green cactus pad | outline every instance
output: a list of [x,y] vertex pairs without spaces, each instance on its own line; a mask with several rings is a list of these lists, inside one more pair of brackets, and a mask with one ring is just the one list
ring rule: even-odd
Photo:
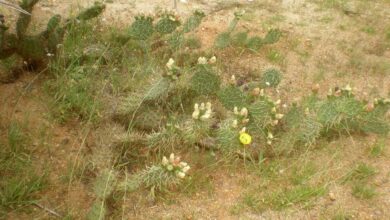
[[216,47],[220,49],[223,49],[229,46],[230,46],[231,42],[231,37],[229,32],[224,32],[220,34],[219,34],[216,39],[215,44]]
[[46,57],[47,51],[46,53],[45,40],[40,37],[28,37],[26,36],[23,40],[19,42],[18,49],[18,54],[24,58],[26,60],[40,60],[45,57]]
[[272,121],[273,119],[272,114],[272,110],[275,106],[273,102],[269,100],[265,99],[260,99],[249,106],[248,110],[249,110],[250,119],[250,123],[256,127],[257,128],[264,128],[268,126]]
[[169,34],[175,31],[180,24],[180,21],[176,20],[175,16],[170,14],[166,14],[158,21],[155,27],[156,31],[162,34]]
[[258,51],[263,45],[263,41],[260,37],[256,36],[249,38],[247,42],[246,43],[246,47],[251,50],[254,51]]
[[55,15],[48,21],[47,28],[46,32],[49,33],[53,32],[58,28],[61,21],[61,16],[59,15]]
[[171,85],[170,79],[163,77],[165,78],[161,78],[157,83],[151,85],[151,87],[146,91],[145,100],[146,101],[155,101],[164,96],[168,94],[170,87],[170,83]]
[[282,77],[280,71],[276,69],[267,69],[263,74],[261,81],[262,81],[262,86],[265,87],[277,87],[281,81]]
[[192,16],[189,17],[183,25],[183,32],[186,33],[193,31],[201,24],[202,20],[205,16],[205,14],[203,12],[199,11],[195,11]]
[[235,34],[232,38],[232,44],[235,46],[241,47],[245,47],[246,45],[246,43],[248,39],[248,33],[246,32],[239,32]]
[[192,78],[191,81],[191,87],[197,94],[202,95],[207,95],[214,94],[219,90],[221,81],[218,75],[215,74],[212,70],[210,66],[206,65],[197,65],[196,68],[195,73]]
[[239,139],[239,132],[231,127],[231,122],[229,121],[225,121],[218,130],[216,139],[219,147],[222,152],[226,155],[234,155],[241,145]]
[[88,20],[89,20],[98,16],[104,11],[105,7],[105,5],[101,3],[97,2],[95,2],[95,4],[91,7],[85,10],[79,14],[76,18],[76,19],[85,21]]
[[134,127],[138,129],[150,132],[151,131],[157,131],[161,128],[164,123],[166,118],[164,113],[161,109],[152,107],[144,107],[140,109],[139,109],[136,114],[133,123]]
[[281,36],[281,32],[277,29],[271,29],[267,34],[263,40],[263,44],[271,44],[275,43],[279,40]]
[[221,89],[218,93],[218,97],[221,102],[227,109],[231,110],[235,107],[240,107],[238,108],[245,107],[248,103],[248,99],[247,95],[238,88],[234,86],[228,86],[228,87]]
[[154,30],[153,23],[153,19],[152,17],[142,16],[137,16],[132,24],[130,28],[130,36],[137,40],[145,40],[149,38],[153,34]]

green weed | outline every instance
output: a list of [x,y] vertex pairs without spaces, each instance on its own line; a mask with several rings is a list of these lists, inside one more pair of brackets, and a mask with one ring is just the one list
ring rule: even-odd
[[0,150],[0,213],[10,209],[17,209],[23,206],[30,205],[36,200],[36,193],[42,190],[46,185],[46,175],[37,175],[32,166],[31,168],[31,150],[29,149],[30,143],[28,136],[23,130],[21,126],[17,123],[13,122],[9,127],[8,132],[8,137],[6,143],[0,142],[1,149]]
[[376,172],[375,168],[371,166],[364,163],[360,163],[362,164],[359,164],[354,168],[350,171],[349,171],[343,180],[343,182],[354,181],[359,181],[359,182],[363,181],[367,181],[368,179],[376,174]]
[[375,188],[371,186],[361,184],[357,184],[352,187],[352,195],[357,198],[362,199],[369,199],[373,198],[376,194]]
[[371,156],[373,157],[377,157],[383,155],[383,151],[385,150],[386,144],[384,139],[382,139],[378,140],[375,144],[373,144],[369,151]]

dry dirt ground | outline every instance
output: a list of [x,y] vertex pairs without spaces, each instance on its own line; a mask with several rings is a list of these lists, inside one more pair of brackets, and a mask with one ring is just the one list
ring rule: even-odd
[[[254,70],[260,70],[270,66],[277,66],[284,72],[283,80],[280,86],[282,97],[293,97],[298,99],[315,83],[320,83],[323,95],[328,88],[350,84],[355,88],[357,94],[363,97],[390,96],[390,2],[386,0],[371,1],[367,0],[285,0],[223,1],[189,0],[189,4],[178,4],[178,14],[185,16],[195,9],[203,9],[207,16],[197,34],[201,39],[204,47],[210,47],[217,34],[224,30],[237,7],[247,10],[240,27],[262,35],[271,27],[280,28],[283,32],[283,37],[280,42],[255,54],[244,56],[239,60],[235,59],[230,66],[231,71],[238,70],[237,74],[244,76]],[[246,176],[244,172],[234,170],[210,174],[213,186],[211,192],[204,190],[189,196],[180,195],[173,203],[167,202],[150,203],[128,199],[123,208],[123,219],[331,219],[338,211],[348,213],[351,219],[390,219],[390,147],[385,148],[384,156],[377,158],[368,158],[367,151],[377,138],[369,135],[368,137],[349,137],[332,141],[327,147],[290,160],[303,161],[313,161],[321,168],[319,178],[329,178],[327,194],[316,200],[309,209],[297,206],[281,210],[266,210],[260,214],[244,209],[234,214],[234,207],[238,206],[246,190],[245,185],[255,184],[258,178]],[[42,87],[44,81],[39,76],[26,74],[14,83],[0,85],[0,115],[1,135],[12,120],[25,121],[32,136],[44,136],[43,141],[33,143],[34,155],[34,165],[39,170],[43,167],[50,166],[49,186],[39,196],[41,204],[62,214],[70,213],[76,219],[83,219],[93,200],[90,188],[81,182],[73,182],[65,186],[61,177],[67,172],[69,159],[79,157],[91,142],[97,142],[99,132],[89,127],[80,126],[77,122],[59,125],[51,120]],[[139,0],[129,1],[115,0],[107,4],[107,8],[102,18],[102,23],[117,25],[127,25],[131,23],[132,16],[140,12],[153,13],[157,7],[172,9],[173,1]],[[371,200],[361,200],[352,196],[350,187],[335,182],[347,168],[358,162],[365,162],[376,168],[377,174],[371,182],[376,186],[377,196]],[[36,9],[35,18],[39,16],[45,18],[56,13],[68,15],[93,2],[85,0],[43,0]],[[55,217],[39,207],[30,207],[30,211],[26,213],[15,211],[8,213],[5,219],[50,219]],[[283,169],[277,174],[283,176]]]

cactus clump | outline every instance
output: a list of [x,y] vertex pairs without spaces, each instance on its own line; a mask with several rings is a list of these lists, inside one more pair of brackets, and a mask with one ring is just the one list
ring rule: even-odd
[[281,37],[281,32],[277,29],[270,29],[264,38],[258,36],[248,37],[248,32],[239,32],[235,34],[234,33],[238,23],[242,17],[243,13],[235,13],[235,17],[230,23],[228,29],[224,32],[218,35],[215,41],[215,47],[219,49],[223,49],[231,46],[235,46],[250,50],[255,52],[259,50],[263,45],[276,43]]
[[[88,9],[82,12],[75,18],[67,20],[64,25],[60,26],[61,20],[61,15],[54,15],[49,21],[45,30],[39,34],[31,36],[27,34],[27,30],[31,21],[31,16],[23,13],[20,13],[16,26],[16,35],[12,33],[7,32],[8,28],[4,24],[0,24],[0,59],[5,59],[15,54],[19,55],[21,57],[30,65],[37,68],[48,62],[48,57],[56,55],[58,45],[62,43],[64,36],[66,30],[75,25],[80,21],[85,21],[93,18],[101,14],[105,7],[105,5],[96,2],[95,5]],[[32,12],[33,8],[40,0],[23,0],[20,5],[22,9],[30,13]]]

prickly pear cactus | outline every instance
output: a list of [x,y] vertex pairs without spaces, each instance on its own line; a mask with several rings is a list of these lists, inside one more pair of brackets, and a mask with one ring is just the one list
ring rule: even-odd
[[[16,24],[16,35],[7,32],[8,28],[1,24],[0,27],[0,59],[4,59],[16,53],[26,61],[34,66],[41,65],[47,63],[48,58],[47,54],[55,55],[57,50],[57,45],[63,41],[65,30],[75,25],[80,21],[85,21],[93,18],[101,14],[105,7],[102,3],[95,3],[92,7],[82,12],[75,18],[67,20],[63,26],[60,26],[61,21],[61,17],[58,15],[53,16],[49,21],[47,25],[47,29],[37,35],[31,36],[27,35],[27,30],[31,21],[31,16],[20,12],[20,14]],[[32,12],[33,8],[40,0],[23,0],[20,5],[21,8],[30,13]]]
[[105,5],[99,2],[95,2],[93,6],[83,11],[77,16],[75,20],[82,21],[86,21],[94,18],[98,16],[104,11],[105,7]]
[[205,14],[203,12],[199,11],[195,11],[192,16],[191,15],[183,25],[183,32],[186,33],[190,32],[194,30],[201,24],[202,20],[205,16]]
[[161,34],[169,34],[173,32],[180,26],[180,22],[174,15],[170,14],[166,14],[162,16],[162,17],[157,23],[155,27],[156,31],[160,33]]
[[146,92],[145,99],[144,97],[145,101],[156,101],[164,96],[168,95],[168,94],[170,87],[171,82],[169,81],[171,80],[166,77],[164,77],[162,78],[154,84],[150,85],[152,86]]
[[232,128],[231,123],[232,122],[226,121],[224,123],[223,122],[217,132],[216,137],[218,145],[221,151],[226,155],[231,155],[229,156],[236,154],[237,150],[240,146],[239,136],[239,132],[236,131],[236,129]]
[[247,95],[238,88],[234,86],[228,86],[228,87],[221,89],[218,93],[218,97],[222,104],[228,109],[233,110],[234,107],[244,107],[246,106],[248,102],[248,98]]
[[220,49],[222,49],[228,47],[231,43],[231,37],[229,32],[224,32],[220,34],[219,34],[216,39],[215,44],[216,47]]
[[138,40],[146,40],[151,37],[151,36],[154,32],[153,22],[153,18],[149,16],[146,16],[143,15],[135,17],[135,20],[132,24],[130,28],[130,36],[135,39]]
[[195,73],[192,78],[191,81],[191,87],[197,94],[202,95],[207,95],[214,94],[219,90],[221,81],[218,75],[216,75],[209,65],[205,64],[207,65],[197,65],[196,68]]
[[276,69],[267,69],[264,73],[262,77],[262,86],[267,87],[277,87],[281,81],[282,77],[280,71]]
[[264,38],[262,42],[264,44],[271,44],[275,43],[279,40],[281,36],[281,32],[277,29],[271,29]]
[[390,131],[390,126],[387,122],[387,121],[383,119],[389,110],[390,108],[390,104],[389,100],[386,102],[382,101],[384,100],[380,100],[375,104],[374,105],[374,109],[371,111],[366,111],[362,113],[359,121],[359,126],[361,131],[368,133],[373,133],[383,135],[387,135]]
[[248,33],[246,32],[239,32],[235,34],[232,38],[232,44],[235,46],[241,47],[245,47],[246,43],[248,39]]
[[274,103],[266,98],[263,98],[250,105],[248,109],[249,111],[251,124],[256,128],[261,128],[261,129],[265,128],[270,124],[272,123],[274,113],[276,113],[276,107]]
[[263,41],[261,37],[255,36],[250,38],[249,38],[247,42],[246,43],[246,47],[251,50],[254,51],[258,51],[263,45]]
[[166,120],[165,113],[160,109],[156,107],[152,107],[146,106],[137,111],[135,115],[134,119],[132,122],[135,128],[136,128],[140,130],[151,132],[149,131],[158,131],[163,125]]

